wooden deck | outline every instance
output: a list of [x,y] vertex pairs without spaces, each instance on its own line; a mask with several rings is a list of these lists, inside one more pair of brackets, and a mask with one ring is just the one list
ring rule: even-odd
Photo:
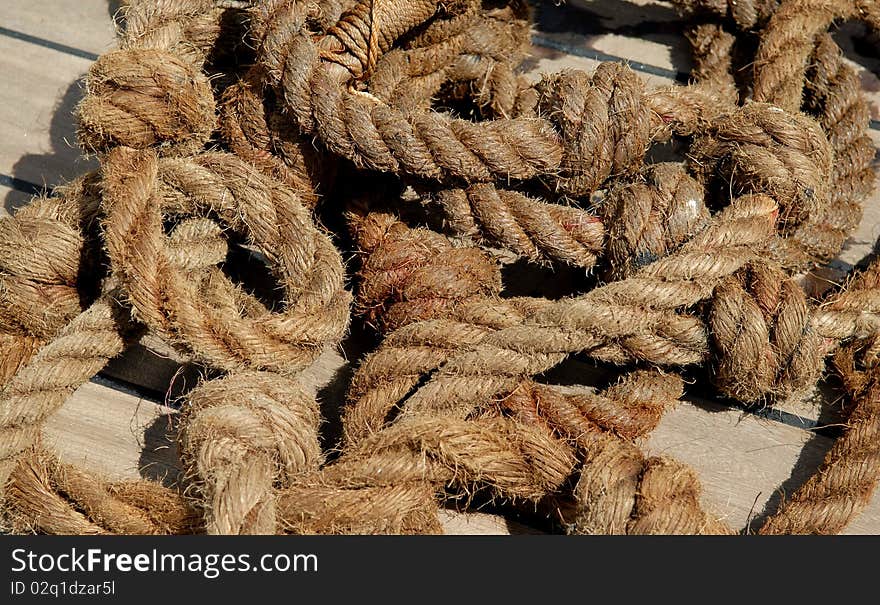
[[[0,192],[5,211],[10,212],[27,201],[34,192],[63,182],[96,165],[94,159],[83,159],[76,145],[72,111],[82,95],[79,81],[97,55],[113,47],[113,15],[119,2],[104,0],[4,0],[0,22]],[[669,413],[644,445],[650,453],[671,455],[694,466],[702,478],[705,504],[734,527],[742,527],[773,508],[781,492],[789,493],[815,470],[838,431],[833,405],[822,405],[820,395],[808,401],[788,403],[773,411],[750,412],[731,404],[693,399]],[[47,426],[46,436],[63,457],[121,478],[142,476],[171,478],[178,472],[173,438],[174,410],[163,405],[165,395],[193,382],[195,375],[178,373],[178,364],[144,347],[136,348],[76,392]],[[535,41],[534,73],[574,67],[591,71],[600,60],[625,60],[653,85],[686,80],[690,68],[681,26],[669,5],[649,0],[569,0],[568,6],[545,0],[541,7]],[[855,50],[859,27],[846,25],[834,36],[859,68],[875,114],[870,136],[880,145],[880,59],[859,56]],[[863,224],[826,275],[836,279],[869,253],[880,232],[879,190],[869,203]],[[449,533],[521,533],[530,529],[493,515],[448,513],[445,526]],[[314,370],[316,387],[330,383],[322,392],[330,407],[343,391],[349,369],[340,355],[327,355]],[[848,533],[880,533],[880,497],[849,528]],[[590,372],[591,366],[571,361],[564,371],[574,376]]]

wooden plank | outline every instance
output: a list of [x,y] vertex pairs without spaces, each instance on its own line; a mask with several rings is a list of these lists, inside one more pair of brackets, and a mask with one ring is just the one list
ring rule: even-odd
[[684,27],[670,6],[653,3],[638,5],[626,2],[593,2],[586,1],[560,5],[543,2],[536,10],[539,42],[547,41],[568,47],[569,52],[590,52],[611,55],[608,60],[618,57],[669,72],[687,74],[691,68],[688,44],[680,34]]
[[4,0],[2,27],[93,55],[102,53],[112,48],[115,38],[115,29],[111,15],[115,13],[119,6],[119,0]]
[[[181,473],[174,436],[176,411],[100,383],[90,382],[79,388],[46,424],[43,435],[45,444],[56,452],[62,460],[103,474],[112,480],[130,480],[142,477],[172,485],[178,481]],[[483,513],[465,513],[449,510],[442,512],[441,518],[445,531],[450,534],[493,535],[515,533],[530,533],[530,529],[497,516]]]
[[[6,0],[2,27],[30,36],[31,41],[0,34],[0,70],[8,74],[7,85],[0,90],[0,133],[0,174],[39,184],[52,184],[74,176],[95,164],[82,161],[74,144],[71,112],[80,95],[76,81],[89,68],[88,56],[111,48],[113,29],[107,2],[100,0]],[[831,441],[797,427],[770,421],[701,400],[697,405],[683,404],[667,416],[644,445],[649,452],[672,455],[694,466],[704,483],[704,503],[735,527],[743,526],[761,510],[782,485],[789,492],[818,466]],[[572,67],[594,70],[597,58],[619,56],[632,60],[649,86],[667,85],[677,73],[689,70],[687,47],[676,19],[668,5],[648,0],[609,2],[601,0],[571,0],[572,6],[554,7],[548,1],[541,4],[543,30],[536,36],[547,48],[535,48],[536,73]],[[179,471],[173,439],[173,410],[97,380],[80,388],[46,427],[47,442],[58,448],[64,458],[121,479],[147,476],[173,482]],[[107,373],[172,399],[182,386],[192,384],[196,375],[179,373],[179,362],[165,357],[158,347],[146,343],[112,364]],[[837,270],[845,270],[868,252],[880,233],[880,194],[874,193],[864,220],[839,260]],[[518,533],[526,529],[493,515],[479,513],[464,515],[444,511],[444,527],[452,533]],[[333,383],[322,395],[329,408],[342,405],[345,380],[333,380],[351,370],[338,355],[328,354],[309,380],[316,386]],[[857,30],[845,25],[838,37],[849,56],[856,58],[876,118],[880,117],[880,81],[870,70],[880,73],[880,61],[857,55],[853,40]],[[880,533],[880,513],[876,499],[848,530],[853,533]],[[818,402],[788,402],[782,409],[810,420],[818,419]],[[28,195],[2,184],[0,196],[9,208],[28,200]],[[573,6],[586,7],[591,13],[578,13]],[[871,136],[880,145],[880,132],[873,130]],[[59,13],[64,15],[64,27],[57,27]]]
[[118,386],[111,387],[93,382],[81,386],[46,424],[44,434],[47,445],[54,448],[62,459],[106,475],[113,480],[133,479],[144,475],[154,478],[165,478],[170,482],[177,478],[179,466],[174,443],[167,438],[173,426],[171,415],[176,411],[119,390]]
[[[748,415],[715,404],[703,403],[698,407],[685,403],[666,415],[647,441],[645,450],[650,454],[672,456],[692,466],[699,474],[703,488],[703,504],[734,528],[741,529],[757,517],[772,498],[772,507],[778,505],[779,489],[789,494],[816,470],[832,443],[830,439],[793,427]],[[847,529],[845,533],[880,533],[880,498],[875,494],[871,504]]]
[[[72,113],[82,94],[78,80],[87,70],[90,64],[88,60],[4,36],[0,36],[0,72],[5,75],[6,83],[0,89],[0,150],[0,174],[41,186],[52,185],[74,178],[94,166],[94,160],[83,159],[76,142]],[[18,193],[3,199],[8,210],[27,200],[29,196]]]
[[170,401],[191,388],[198,382],[198,371],[192,366],[179,362],[139,343],[128,348],[123,355],[110,361],[102,372],[103,376],[130,384],[163,401]]
[[18,207],[23,204],[26,203],[30,196],[10,187],[4,185],[0,185],[0,199],[5,203],[0,205],[0,218],[7,214],[5,204],[7,204],[11,207]]

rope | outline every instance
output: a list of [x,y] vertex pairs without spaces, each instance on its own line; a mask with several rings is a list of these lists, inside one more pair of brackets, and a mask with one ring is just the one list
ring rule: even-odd
[[[683,373],[700,366],[713,392],[748,403],[771,404],[810,393],[832,360],[849,400],[847,428],[819,469],[758,529],[762,533],[838,533],[867,504],[880,476],[877,442],[880,342],[880,264],[875,261],[821,301],[804,293],[795,276],[835,257],[858,222],[873,180],[867,101],[827,29],[837,20],[857,18],[877,27],[873,4],[840,0],[786,0],[779,2],[680,1],[674,4],[694,21],[687,35],[695,57],[694,83],[651,90],[623,64],[603,63],[591,74],[570,70],[530,83],[520,69],[528,53],[528,8],[525,2],[268,0],[251,6],[211,0],[140,0],[129,3],[118,47],[92,65],[78,112],[81,144],[99,155],[101,167],[0,222],[0,405],[2,513],[14,530],[53,533],[440,533],[439,507],[485,502],[517,507],[555,506],[565,533],[735,533],[701,504],[698,474],[677,460],[644,455],[637,444],[684,395]],[[204,372],[181,406],[179,441],[184,476],[179,485],[120,481],[61,462],[40,443],[41,425],[71,393],[146,332],[159,337]],[[377,331],[378,346],[359,358],[343,408],[343,441],[336,450],[321,444],[321,410],[328,407],[305,377],[317,358],[346,339],[351,320]],[[563,297],[517,296],[513,275],[500,260],[511,254],[524,262],[586,273]],[[613,376],[592,389],[543,383],[549,372],[576,353],[609,363]],[[651,163],[651,146],[673,140],[687,149],[684,163]]]

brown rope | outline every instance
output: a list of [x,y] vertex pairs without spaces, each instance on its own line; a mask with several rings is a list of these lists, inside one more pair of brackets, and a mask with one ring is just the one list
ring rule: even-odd
[[525,85],[514,69],[525,56],[529,45],[529,22],[523,6],[513,4],[480,12],[475,3],[463,12],[447,19],[436,19],[403,46],[384,53],[371,71],[369,79],[369,92],[382,101],[403,110],[427,110],[441,95],[444,101],[472,99],[477,108],[494,116],[511,117],[516,112],[517,102]]
[[357,301],[360,312],[370,323],[378,323],[383,330],[391,330],[416,321],[442,317],[452,313],[457,306],[501,293],[501,277],[498,268],[485,253],[474,247],[454,247],[445,237],[425,229],[412,229],[390,214],[353,207],[348,215],[350,229],[361,252],[364,256],[360,273],[361,284]]
[[290,483],[297,474],[316,469],[322,460],[317,434],[319,414],[315,400],[298,382],[269,372],[246,372],[204,382],[188,395],[188,404],[182,424],[181,451],[205,502],[206,527],[209,534],[272,534],[276,533],[275,488]]
[[122,352],[124,346],[123,329],[112,293],[107,293],[76,317],[49,342],[19,368],[0,390],[0,428],[4,436],[0,450],[0,475],[4,484],[17,463],[18,457],[36,442],[42,422],[62,405],[73,391],[103,368],[107,361]]
[[430,194],[432,206],[440,209],[444,216],[444,228],[453,235],[468,237],[507,249],[522,257],[537,261],[557,261],[581,267],[593,267],[604,245],[604,226],[600,218],[589,212],[576,207],[543,201],[514,190],[500,188],[490,183],[479,183],[466,188],[441,189]]
[[[47,531],[106,531],[128,533],[158,533],[185,528],[152,525],[139,508],[72,468],[59,473],[54,465],[27,453],[39,434],[39,425],[76,388],[123,350],[128,329],[127,311],[115,301],[121,297],[131,304],[135,317],[197,359],[225,369],[273,367],[289,374],[304,367],[329,345],[336,344],[347,328],[349,295],[344,291],[342,262],[328,238],[314,226],[293,191],[264,177],[235,157],[222,154],[158,159],[156,152],[117,148],[104,157],[100,185],[88,179],[67,188],[68,207],[59,213],[53,200],[39,201],[2,225],[10,231],[5,245],[45,229],[38,221],[54,221],[53,238],[36,239],[44,265],[23,262],[21,250],[6,250],[5,276],[11,287],[24,291],[31,282],[39,285],[42,296],[53,299],[40,324],[22,326],[29,334],[55,337],[35,354],[25,350],[9,368],[2,398],[3,430],[8,436],[2,459],[4,480],[12,474],[8,493],[17,523]],[[167,12],[139,3],[131,7],[121,57],[140,65],[154,57],[164,68],[182,60],[171,54],[169,62],[153,45],[167,53],[189,44],[211,2],[171,6]],[[285,288],[284,312],[276,314],[224,277],[215,265],[227,256],[228,246],[221,236],[224,230],[239,234],[261,250]],[[86,237],[91,237],[99,206],[103,240],[114,276],[100,299],[76,317],[77,306],[65,303],[64,288],[75,294]],[[210,429],[212,383],[206,383],[197,399],[201,406],[186,434],[196,449],[203,433]],[[186,110],[175,97],[161,93],[154,111],[178,115]],[[90,129],[89,103],[98,99],[91,95],[82,106],[81,124]],[[153,110],[141,103],[134,118],[155,125],[145,114]],[[148,500],[148,488],[127,488],[134,499]],[[73,312],[72,321],[56,335],[47,331],[64,319]],[[215,516],[208,529],[230,529],[229,521]],[[166,236],[163,221],[173,216],[177,224]],[[142,145],[167,142],[156,138],[137,140]],[[123,75],[131,73],[126,65],[116,65]],[[127,142],[124,138],[110,137],[107,143]],[[48,507],[55,511],[48,518],[40,511]],[[198,107],[196,113],[205,117],[208,108]],[[115,54],[102,58],[112,66]],[[214,97],[207,88],[212,115]],[[290,424],[304,422],[301,413]],[[234,473],[234,461],[228,461],[229,472]],[[135,90],[127,83],[122,84],[124,91]],[[176,137],[180,128],[169,126]],[[176,84],[175,92],[187,93]],[[288,238],[292,230],[301,236]]]
[[11,514],[14,528],[19,532],[35,532],[58,534],[172,534],[197,532],[200,528],[200,518],[178,493],[150,482],[107,482],[103,478],[58,461],[48,452],[37,450],[24,457],[8,484],[9,500],[12,504]]
[[[648,433],[683,392],[680,376],[631,367],[643,362],[671,369],[701,364],[720,393],[748,402],[774,402],[812,389],[832,352],[854,402],[847,430],[819,470],[760,530],[765,533],[838,532],[866,503],[880,475],[876,447],[876,361],[880,355],[880,264],[873,265],[819,305],[800,289],[790,274],[834,257],[857,223],[872,180],[867,106],[855,75],[826,31],[834,20],[852,17],[879,24],[871,4],[824,0],[676,3],[703,21],[691,31],[697,83],[651,91],[625,66],[604,63],[592,74],[565,71],[529,86],[517,71],[528,37],[526,3],[268,0],[244,12],[209,0],[132,1],[119,47],[93,65],[79,114],[83,146],[101,153],[102,169],[0,221],[0,343],[5,344],[0,395],[4,512],[17,530],[59,533],[438,533],[438,506],[484,500],[517,504],[569,500],[575,504],[565,526],[570,533],[731,533],[728,527],[702,508],[697,475],[678,461],[644,455],[632,440]],[[147,482],[116,483],[57,461],[39,445],[40,424],[78,387],[145,330],[157,334],[213,376],[187,395],[179,440],[186,481],[172,490]],[[344,199],[319,209],[335,228],[343,217],[360,259],[356,312],[383,333],[378,349],[361,359],[350,389],[340,456],[326,463],[318,438],[318,402],[300,374],[346,335],[351,309],[340,245],[347,234],[325,234],[310,213],[322,196]],[[596,287],[567,299],[508,297],[501,267],[478,243],[504,248],[531,261],[596,269]],[[623,366],[618,380],[596,394],[535,381],[574,352]],[[271,294],[233,275],[231,257],[245,250],[268,270]],[[687,146],[687,163],[646,165],[650,145],[674,138]],[[456,240],[408,222],[413,191]],[[243,37],[235,44],[223,37],[230,9]],[[400,190],[379,204],[372,201],[397,184]],[[741,75],[742,61],[752,61],[751,81]],[[754,41],[755,57],[739,57]]]
[[[330,342],[337,342],[347,329],[349,296],[344,290],[341,258],[326,236],[316,229],[293,192],[268,180],[233,156],[205,154],[191,159],[178,158],[159,161],[155,154],[118,148],[109,154],[105,162],[104,193],[106,242],[114,272],[119,277],[139,320],[173,343],[185,343],[187,351],[203,362],[224,369],[267,368],[289,372],[308,366]],[[163,242],[162,214],[167,211],[183,214],[195,212],[218,214],[229,229],[241,231],[275,266],[275,271],[286,292],[284,310],[280,313],[267,313],[264,308],[253,313],[237,308],[235,298],[206,302],[194,284],[172,266]],[[287,236],[290,232],[301,234],[295,238]]]
[[[849,233],[858,225],[862,215],[862,203],[872,188],[874,147],[867,134],[870,116],[857,74],[842,61],[841,52],[828,34],[818,33],[822,26],[821,11],[813,13],[810,3],[785,2],[780,15],[767,23],[761,33],[758,56],[738,59],[738,64],[753,66],[754,99],[765,99],[791,109],[800,109],[814,116],[825,131],[835,154],[830,197],[827,205],[813,213],[793,234],[794,246],[786,245],[777,252],[788,266],[807,268],[814,259],[826,261],[841,250]],[[731,71],[745,69],[733,66],[732,36],[717,25],[709,23],[696,27],[692,39],[697,66],[694,73],[698,80],[724,90],[731,90]],[[768,97],[760,88],[762,82],[773,82],[786,77],[792,82],[787,93],[789,101]],[[827,19],[856,16],[870,20],[868,9],[859,5],[850,13],[845,3],[834,5],[836,12]],[[797,80],[797,58],[802,49],[813,49],[808,64],[805,59],[806,79]],[[789,18],[796,12],[804,12],[817,28],[812,36],[804,29],[799,17]],[[776,5],[766,4],[761,7],[762,20],[774,14]],[[737,20],[737,25],[747,31],[753,24],[744,24]],[[711,13],[716,7],[710,3],[705,3]],[[777,38],[783,41],[778,44],[767,42]],[[815,252],[805,255],[804,248]],[[789,52],[794,44],[798,50]]]
[[836,534],[843,530],[856,515],[867,506],[880,478],[880,450],[877,445],[880,428],[880,391],[878,387],[878,373],[875,368],[866,369],[868,385],[852,404],[846,431],[832,446],[818,472],[814,475],[782,504],[778,512],[760,528],[760,534]]
[[[90,68],[86,81],[86,95],[78,108],[80,142],[86,150],[102,151],[118,144],[141,148],[156,144],[175,146],[191,151],[199,150],[209,138],[215,126],[215,103],[209,80],[194,56],[176,54],[175,49],[179,46],[190,48],[180,27],[168,27],[162,12],[149,11],[134,22],[137,27],[121,40],[120,49],[102,55]],[[199,15],[213,3],[209,0],[198,0],[201,10],[187,16]],[[136,6],[146,6],[146,2],[139,2]]]
[[[347,46],[337,39],[335,30],[316,44],[306,31],[307,16],[302,5],[290,0],[276,0],[257,7],[253,15],[254,28],[260,41],[258,52],[269,83],[274,86],[304,133],[318,136],[327,149],[362,166],[381,171],[409,174],[430,179],[458,178],[472,183],[499,179],[524,179],[565,170],[564,161],[573,167],[578,156],[562,157],[564,149],[597,164],[593,170],[575,169],[581,174],[575,181],[557,179],[561,186],[578,188],[608,176],[605,171],[634,164],[642,157],[652,131],[666,132],[669,124],[687,111],[705,113],[718,109],[696,106],[692,103],[713,104],[711,97],[686,91],[678,103],[670,103],[667,90],[632,108],[630,99],[642,97],[641,86],[631,71],[612,65],[604,66],[593,82],[577,76],[571,86],[587,90],[568,94],[571,107],[553,108],[552,102],[567,93],[554,91],[569,84],[569,77],[547,85],[549,119],[526,117],[475,123],[434,112],[404,112],[379,101],[375,96],[351,90],[346,83],[363,72],[364,47],[349,47],[359,41],[347,37]],[[584,130],[585,140],[577,143],[564,141],[566,136],[576,137],[585,112],[597,112],[595,130]],[[593,157],[588,154],[610,136],[604,148],[610,150]],[[610,97],[618,98],[619,112],[608,111]],[[395,24],[393,30],[395,38],[407,31]],[[319,50],[319,46],[335,48],[333,56]],[[358,13],[349,18],[359,23],[365,18]]]
[[709,320],[709,326],[718,355],[713,377],[721,392],[740,401],[755,402],[765,398],[783,400],[793,396],[804,395],[815,385],[824,367],[824,351],[821,335],[813,329],[811,308],[803,291],[776,266],[759,261],[745,267],[736,274],[724,280],[715,290]]
[[[524,305],[517,314],[515,304],[499,300],[493,308],[486,303],[462,311],[457,321],[435,320],[406,326],[386,338],[381,349],[367,358],[354,380],[354,407],[390,409],[419,382],[422,376],[443,364],[431,379],[407,400],[407,409],[442,408],[464,417],[473,409],[472,405],[514,388],[520,376],[536,375],[553,367],[574,352],[586,352],[598,358],[617,362],[639,358],[657,364],[684,365],[700,362],[708,355],[706,333],[698,318],[674,312],[676,308],[690,306],[710,296],[716,283],[744,266],[772,234],[778,208],[768,197],[743,197],[674,254],[649,265],[630,278],[603,286],[575,299]],[[492,312],[503,317],[506,323],[487,328],[479,324]],[[363,427],[346,427],[350,437],[360,433]]]
[[258,91],[259,83],[253,80],[255,74],[251,73],[237,83],[230,86],[224,91],[219,109],[219,125],[224,140],[232,152],[273,179],[282,181],[300,195],[303,204],[311,208],[317,205],[320,194],[326,194],[327,184],[331,180],[333,159],[317,150],[312,143],[298,136],[287,136],[291,129],[284,116],[269,108]]

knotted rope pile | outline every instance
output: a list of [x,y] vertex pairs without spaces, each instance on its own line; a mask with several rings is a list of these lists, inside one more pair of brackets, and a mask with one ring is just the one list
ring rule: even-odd
[[[529,52],[529,6],[521,0],[258,0],[130,0],[118,47],[91,67],[78,113],[80,142],[100,159],[100,169],[0,220],[0,381],[0,494],[5,521],[16,530],[55,533],[439,533],[441,506],[482,504],[543,511],[568,533],[734,533],[701,505],[698,475],[678,460],[644,455],[637,444],[683,396],[686,375],[724,397],[762,406],[807,395],[828,371],[838,374],[850,404],[847,427],[816,474],[786,499],[758,531],[765,533],[838,533],[866,505],[880,476],[880,264],[875,262],[818,299],[804,291],[798,276],[834,258],[858,223],[873,182],[867,101],[828,29],[837,20],[858,18],[880,28],[874,3],[816,0],[761,3],[675,2],[690,20],[695,68],[691,85],[650,89],[625,65],[602,62],[593,73],[570,71],[530,79],[520,67]],[[205,374],[181,405],[179,446],[184,479],[172,488],[151,481],[115,482],[62,462],[40,442],[40,427],[73,391],[146,333],[159,337]],[[306,372],[322,353],[340,347],[352,320],[376,334],[378,344],[357,363],[345,402],[322,402],[342,409],[342,439],[336,448],[321,447],[321,411]],[[580,271],[585,277],[561,296],[520,296],[504,276],[510,261]],[[544,383],[545,374],[575,354],[605,362],[612,375],[588,389]],[[686,149],[684,162],[651,163],[649,149],[672,140]],[[234,270],[234,257],[262,271]]]

